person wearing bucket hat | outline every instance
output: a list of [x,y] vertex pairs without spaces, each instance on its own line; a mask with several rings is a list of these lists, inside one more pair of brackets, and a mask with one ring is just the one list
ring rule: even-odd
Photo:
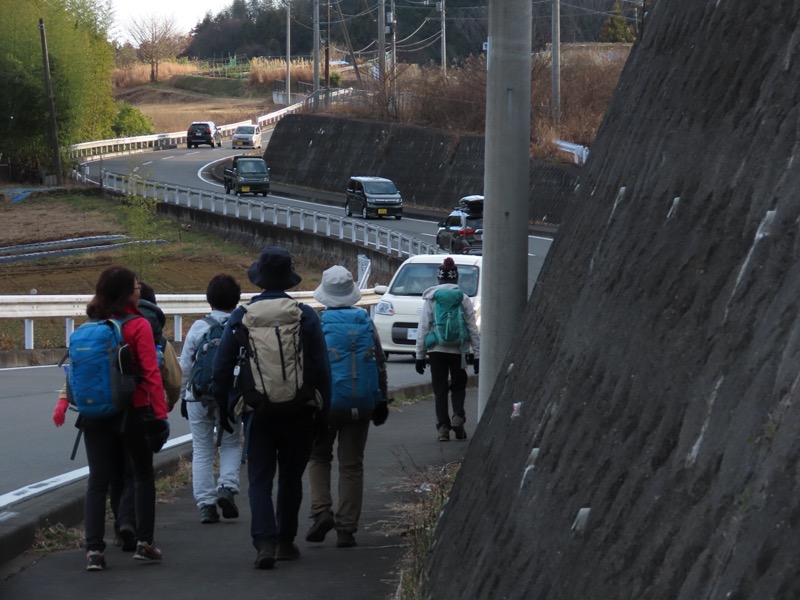
[[[438,268],[437,277],[440,285],[430,287],[422,293],[424,302],[417,329],[415,369],[420,374],[424,374],[427,354],[434,396],[437,422],[438,442],[449,441],[451,428],[457,440],[465,440],[467,436],[464,426],[466,419],[464,407],[468,377],[466,371],[466,354],[471,350],[473,354],[473,367],[475,375],[479,374],[480,335],[477,325],[474,307],[469,296],[461,291],[458,285],[458,268],[453,258],[448,256]],[[448,393],[452,403],[453,415],[451,420],[449,413]]]
[[[327,429],[315,439],[308,467],[311,497],[310,516],[313,522],[305,537],[308,542],[322,542],[329,531],[335,527],[337,531],[337,547],[346,548],[357,545],[353,534],[357,531],[363,500],[363,461],[370,420],[376,425],[382,425],[388,416],[386,361],[377,332],[368,314],[364,309],[354,306],[362,296],[349,270],[342,266],[335,265],[324,271],[321,283],[314,293],[315,299],[326,307],[320,316],[329,354],[333,389]],[[334,444],[338,441],[337,454],[339,467],[338,506],[334,513],[331,491],[331,468]]]
[[[265,247],[246,273],[250,281],[263,290],[246,305],[237,307],[226,322],[214,363],[214,395],[219,407],[221,427],[231,431],[230,419],[235,417],[237,405],[247,390],[239,388],[245,383],[253,384],[253,376],[247,380],[244,376],[252,361],[242,362],[239,355],[246,356],[252,349],[246,340],[251,336],[258,357],[266,363],[283,364],[280,356],[261,356],[257,341],[260,329],[274,329],[260,324],[258,315],[271,314],[270,319],[299,323],[298,343],[292,347],[301,348],[294,356],[296,373],[303,373],[295,398],[283,404],[280,412],[264,408],[263,404],[243,413],[248,483],[248,494],[251,516],[250,535],[256,551],[255,568],[272,569],[276,561],[298,559],[301,553],[294,543],[298,527],[298,516],[303,494],[302,479],[317,431],[326,424],[331,394],[331,384],[327,350],[319,316],[312,307],[295,301],[286,291],[302,282],[294,268],[290,253],[282,247]],[[278,472],[277,504],[272,501],[273,481]],[[267,376],[258,371],[263,383]]]

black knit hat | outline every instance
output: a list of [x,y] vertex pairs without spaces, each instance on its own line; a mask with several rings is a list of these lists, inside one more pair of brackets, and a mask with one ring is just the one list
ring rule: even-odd
[[451,257],[447,257],[442,264],[438,267],[437,277],[440,283],[457,283],[459,276],[457,267],[454,261]]

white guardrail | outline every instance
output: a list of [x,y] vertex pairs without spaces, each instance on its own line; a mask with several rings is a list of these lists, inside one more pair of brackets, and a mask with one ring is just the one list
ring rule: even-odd
[[573,163],[583,166],[588,158],[589,148],[581,145],[554,138],[553,142],[560,151],[567,152],[573,155]]
[[[169,147],[185,145],[187,140],[187,130],[177,132],[78,143],[70,146],[70,155],[73,160],[88,159],[101,156],[125,154],[163,149]],[[307,107],[347,98],[354,92],[349,89],[327,91],[322,89],[315,95],[310,96],[302,101],[274,112],[257,117],[256,123],[263,128],[274,124],[284,116],[303,110]],[[229,138],[237,127],[243,125],[252,125],[252,121],[248,120],[219,126],[223,138]]]
[[[86,305],[91,299],[92,295],[0,295],[0,319],[23,319],[25,327],[25,350],[34,349],[34,320],[38,318],[65,318],[65,346],[74,329],[76,319],[86,320]],[[173,317],[174,341],[182,342],[183,316],[195,316],[199,317],[208,313],[210,309],[204,294],[157,294],[158,305],[167,317]],[[380,296],[370,289],[362,290],[362,299],[356,304],[372,312],[372,307],[380,300]],[[319,310],[323,308],[313,297],[313,291],[289,292],[292,297]],[[252,293],[243,293],[240,301],[245,304],[256,294]]]

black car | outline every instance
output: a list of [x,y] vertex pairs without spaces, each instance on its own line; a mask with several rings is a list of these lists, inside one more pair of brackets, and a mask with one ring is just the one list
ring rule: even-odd
[[206,144],[212,147],[221,147],[222,140],[222,136],[220,131],[214,123],[209,121],[203,122],[194,122],[189,125],[187,132],[187,148],[192,148],[201,144]]
[[482,254],[483,214],[483,196],[474,195],[462,198],[456,207],[443,222],[440,222],[436,240],[438,246],[449,253],[456,254]]

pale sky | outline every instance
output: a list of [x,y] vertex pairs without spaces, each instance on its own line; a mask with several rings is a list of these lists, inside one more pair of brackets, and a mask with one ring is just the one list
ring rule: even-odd
[[126,32],[127,26],[131,19],[149,15],[164,16],[174,16],[177,27],[182,33],[186,33],[205,17],[206,12],[211,11],[213,16],[231,4],[231,0],[111,0],[115,13],[115,38],[127,38]]

